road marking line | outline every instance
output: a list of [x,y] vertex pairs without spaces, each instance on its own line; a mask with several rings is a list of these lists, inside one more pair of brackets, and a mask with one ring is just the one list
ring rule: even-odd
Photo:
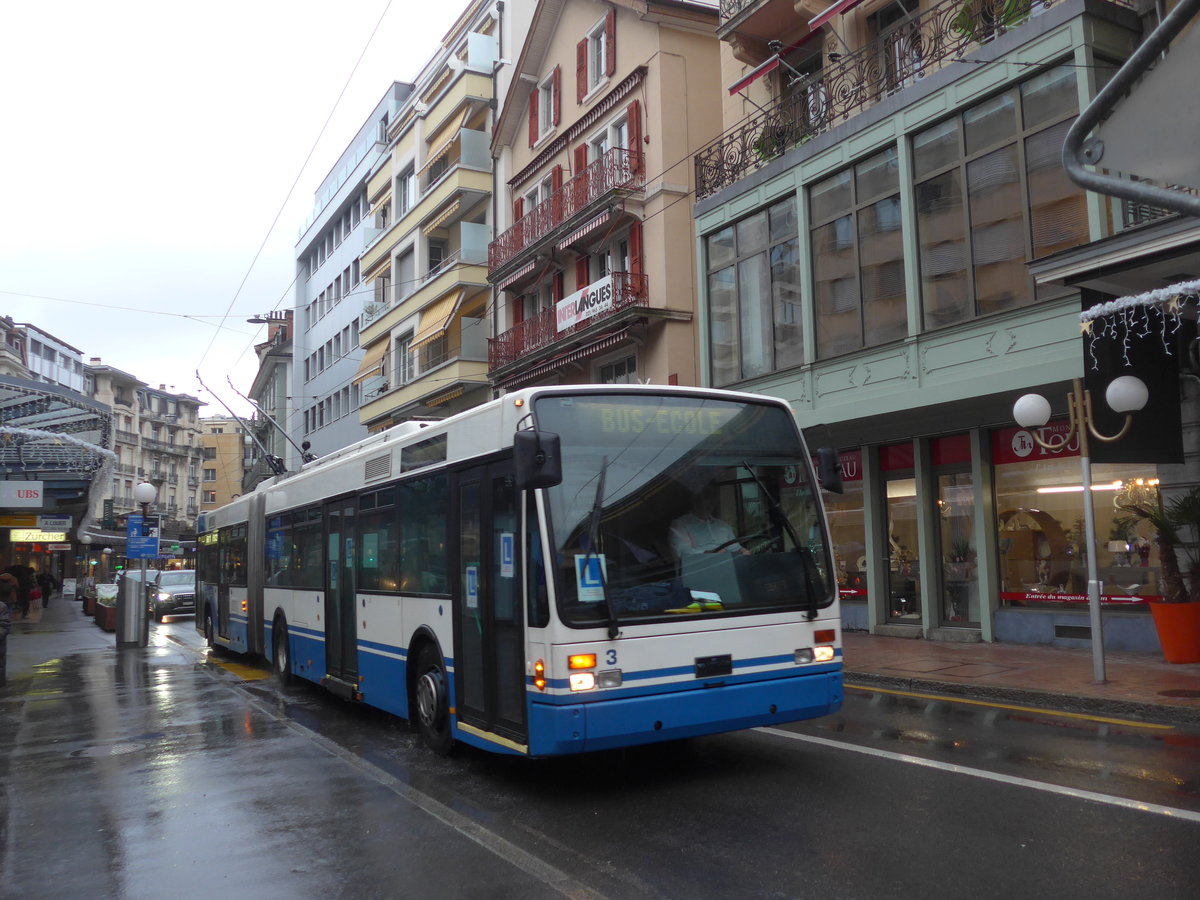
[[1107,724],[1114,724],[1156,730],[1174,730],[1174,726],[1155,723],[1149,723],[1132,720],[1113,718],[1027,706],[1006,704],[962,698],[946,695],[904,691],[879,687],[845,684],[847,689],[942,701],[1061,717],[1080,719]]
[[815,736],[786,731],[771,727],[761,727],[754,730],[784,738],[815,744],[833,749],[845,750],[871,756],[974,777],[1009,785],[1017,786],[1078,799],[1200,823],[1200,812],[1137,801],[1105,794],[1041,782],[1016,776],[1012,776],[890,751],[853,744]]

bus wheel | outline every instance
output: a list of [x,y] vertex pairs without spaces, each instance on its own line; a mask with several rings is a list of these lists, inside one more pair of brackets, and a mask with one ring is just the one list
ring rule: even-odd
[[290,684],[292,679],[289,649],[289,637],[286,622],[281,619],[276,622],[274,630],[273,653],[273,670],[283,684]]
[[434,644],[425,644],[417,657],[416,708],[417,725],[424,741],[429,748],[440,755],[448,754],[453,744],[450,723],[447,682],[443,662]]

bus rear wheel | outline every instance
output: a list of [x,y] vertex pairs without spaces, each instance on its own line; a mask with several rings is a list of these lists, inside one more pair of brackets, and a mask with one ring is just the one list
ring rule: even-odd
[[453,744],[450,722],[447,679],[443,662],[434,644],[424,644],[417,657],[417,677],[415,689],[416,723],[423,740],[429,748],[440,755],[448,754]]
[[281,619],[277,621],[273,631],[273,671],[282,683],[286,685],[291,683],[292,678],[289,647],[289,636],[286,622]]

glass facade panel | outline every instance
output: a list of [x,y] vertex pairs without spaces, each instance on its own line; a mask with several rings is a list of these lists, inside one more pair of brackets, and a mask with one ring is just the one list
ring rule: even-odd
[[[738,263],[738,287],[740,320],[741,368],[741,378],[751,378],[771,371],[772,328],[771,324],[772,304],[768,302],[771,288],[770,281],[771,274],[766,254],[759,253]],[[765,237],[765,227],[760,235],[755,228],[756,237]],[[762,220],[765,225],[765,216],[757,216]],[[739,226],[739,235],[743,232]]]
[[887,617],[889,621],[907,624],[922,624],[921,598],[921,565],[918,548],[918,518],[916,486],[914,477],[892,476],[885,483],[885,506],[888,546],[887,554],[889,595]]
[[967,166],[968,200],[970,207],[972,250],[974,265],[977,313],[983,315],[1032,303],[1031,281],[1026,268],[1025,216],[1016,146],[1011,145],[972,162]]
[[774,306],[774,338],[775,368],[782,369],[802,364],[804,358],[801,295],[801,279],[798,240],[794,235],[795,222],[793,217],[793,237],[773,247],[771,253],[771,278]]
[[1076,76],[1072,68],[1064,66],[1050,70],[1023,83],[1020,88],[1024,127],[1028,129],[1075,113],[1078,109],[1078,100]]
[[710,274],[709,279],[709,304],[711,368],[714,385],[724,385],[736,381],[739,375],[737,317],[737,296],[733,265]]
[[861,307],[851,216],[844,217],[814,229],[812,241],[813,253],[812,257],[818,357],[824,358],[857,349],[862,346]]
[[1084,243],[1089,238],[1086,197],[1068,177],[1061,163],[1062,149],[1066,134],[1071,124],[1069,119],[1026,139],[1026,174],[1029,186],[1033,257],[1037,258]]
[[937,481],[936,507],[942,567],[940,623],[951,626],[978,626],[980,621],[980,590],[976,563],[974,486],[971,473],[939,474]]
[[876,202],[859,211],[858,226],[864,319],[869,325],[864,336],[864,344],[873,345],[903,338],[907,331],[907,315],[899,196],[895,195]]
[[916,191],[924,328],[931,329],[967,320],[973,315],[968,280],[969,255],[965,237],[965,210],[961,170],[954,169],[916,185]]
[[1011,92],[993,98],[967,110],[963,115],[966,154],[969,156],[1015,137],[1017,127],[1016,108],[1016,99]]
[[914,175],[918,180],[946,166],[958,163],[962,156],[959,141],[959,131],[957,122],[951,118],[915,136],[913,140],[913,155]]

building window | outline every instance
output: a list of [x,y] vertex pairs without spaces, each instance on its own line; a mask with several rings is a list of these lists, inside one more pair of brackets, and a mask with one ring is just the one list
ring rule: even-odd
[[216,459],[216,447],[202,447],[202,455],[204,459]]
[[605,27],[605,20],[601,20],[589,33],[587,37],[587,88],[589,92],[607,78]]
[[913,138],[913,160],[924,329],[932,329],[1059,296],[1067,289],[1033,284],[1026,261],[1088,242],[1089,236],[1085,192],[1070,181],[1060,163],[1063,140],[1078,108],[1074,71],[1060,66],[919,133]]
[[448,248],[446,240],[435,238],[431,238],[428,242],[428,267],[430,276],[434,275],[441,269],[445,262],[448,254]]
[[409,165],[399,177],[397,185],[397,219],[402,217],[415,206],[417,199],[417,180],[414,166]]
[[607,384],[638,384],[638,379],[635,355],[601,365],[598,371],[598,383]]
[[800,312],[800,276],[795,198],[790,197],[713,234],[706,238],[711,335],[710,340],[712,384],[723,385],[803,363],[803,333]]
[[217,470],[214,468],[204,468],[203,473],[204,481],[209,482],[215,482],[217,479]]
[[216,491],[207,490],[202,492],[203,502],[206,503],[217,503]]
[[410,350],[412,339],[412,334],[407,334],[395,341],[394,348],[394,378],[393,383],[396,388],[409,384],[413,378],[412,363],[412,354]]
[[809,191],[817,347],[819,359],[902,338],[908,333],[900,207],[898,154],[893,146],[812,186]]

